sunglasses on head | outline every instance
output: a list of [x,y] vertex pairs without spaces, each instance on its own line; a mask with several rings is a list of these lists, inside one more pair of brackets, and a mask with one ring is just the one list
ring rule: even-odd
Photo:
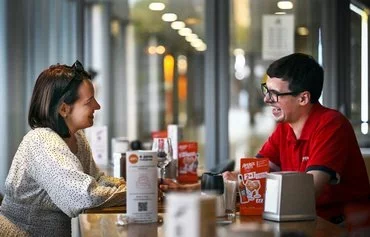
[[74,64],[70,67],[73,71],[73,78],[69,81],[67,85],[63,90],[61,94],[61,97],[70,90],[71,86],[72,85],[74,81],[78,80],[82,80],[83,78],[87,78],[91,80],[91,76],[85,71],[83,66],[80,61],[76,60]]

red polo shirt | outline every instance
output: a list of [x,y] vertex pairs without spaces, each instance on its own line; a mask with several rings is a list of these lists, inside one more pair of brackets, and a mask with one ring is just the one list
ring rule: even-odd
[[344,214],[343,209],[348,204],[359,201],[368,200],[370,193],[370,188],[366,169],[364,161],[352,127],[349,121],[340,112],[324,107],[317,102],[313,107],[302,131],[301,137],[297,139],[292,129],[288,123],[279,123],[273,133],[264,144],[257,157],[268,157],[272,163],[280,167],[282,171],[295,171],[306,172],[310,170],[319,170],[327,172],[331,175],[331,184],[327,185],[316,201],[317,214],[323,218],[327,219]]

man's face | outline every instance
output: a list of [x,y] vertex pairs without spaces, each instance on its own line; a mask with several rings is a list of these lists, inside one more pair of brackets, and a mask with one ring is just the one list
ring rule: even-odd
[[[300,96],[294,96],[290,94],[289,83],[279,78],[273,77],[272,78],[268,77],[267,81],[265,86],[269,92],[265,95],[264,100],[265,103],[272,107],[272,113],[275,121],[280,122],[294,123],[299,120],[300,115],[300,111],[299,104]],[[279,95],[283,93],[286,94]]]

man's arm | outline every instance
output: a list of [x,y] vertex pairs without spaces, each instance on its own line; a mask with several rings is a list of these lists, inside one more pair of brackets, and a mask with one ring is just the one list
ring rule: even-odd
[[306,172],[313,175],[315,194],[316,198],[321,194],[325,185],[329,184],[330,179],[330,175],[327,173],[323,171],[317,170],[311,170]]
[[[313,170],[306,172],[313,175],[314,183],[315,194],[316,198],[320,195],[325,185],[329,184],[330,179],[330,175],[327,173],[323,171],[316,170]],[[237,180],[238,171],[233,171],[231,172],[224,172],[223,175],[224,179],[231,180]]]

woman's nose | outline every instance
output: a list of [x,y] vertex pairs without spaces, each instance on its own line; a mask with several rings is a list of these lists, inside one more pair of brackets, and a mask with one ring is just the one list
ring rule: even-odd
[[99,103],[95,100],[96,106],[95,105],[95,110],[100,110],[101,107]]

